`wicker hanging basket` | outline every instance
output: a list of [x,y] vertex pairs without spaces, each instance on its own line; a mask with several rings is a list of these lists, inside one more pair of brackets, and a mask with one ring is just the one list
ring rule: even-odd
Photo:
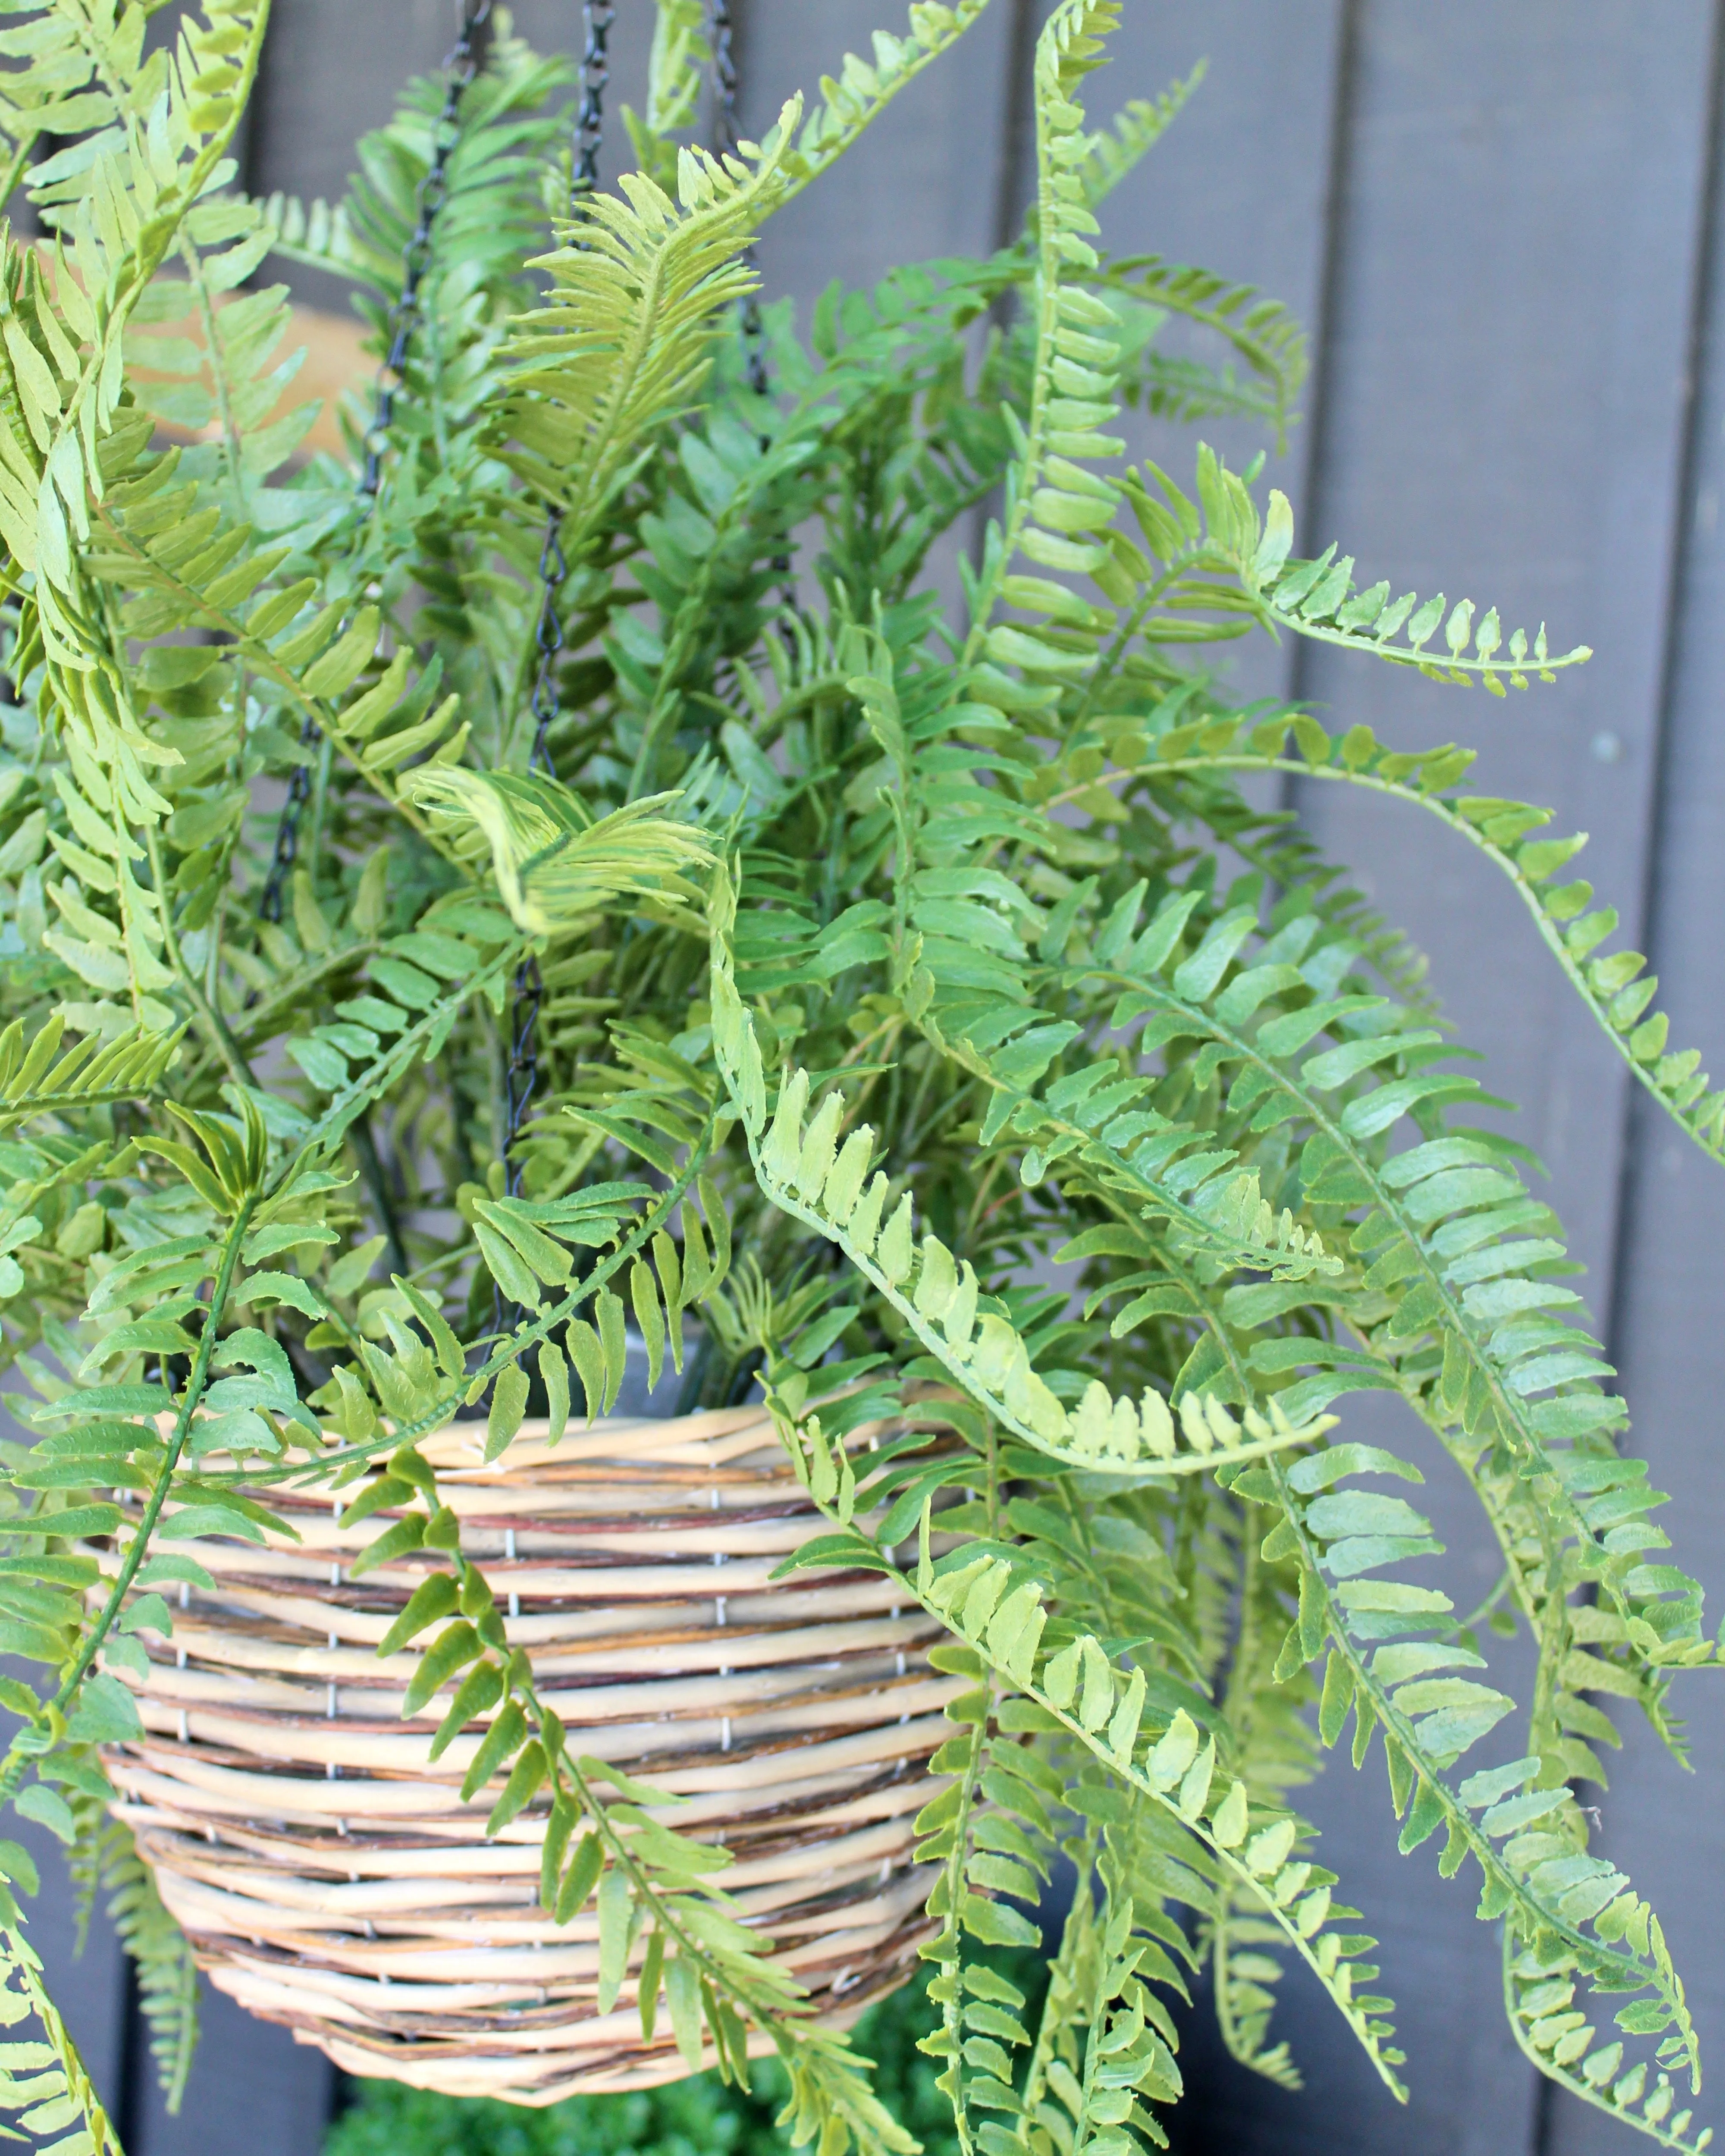
[[[109,1755],[121,1810],[210,1979],[252,2012],[287,2025],[349,2072],[533,2104],[674,2078],[684,2070],[661,2013],[656,2043],[644,2045],[632,1988],[606,2015],[597,2012],[598,1926],[592,1910],[559,1927],[537,1905],[542,1806],[486,1840],[486,1798],[464,1805],[458,1788],[480,1735],[459,1738],[434,1767],[426,1755],[444,1699],[403,1722],[400,1704],[418,1648],[378,1661],[374,1648],[434,1557],[418,1554],[348,1582],[344,1568],[388,1522],[383,1514],[343,1532],[329,1498],[270,1492],[302,1539],[197,1543],[216,1591],[183,1590],[171,1642],[149,1636],[151,1671],[139,1699],[146,1735]],[[482,1463],[483,1425],[456,1424],[421,1445],[534,1667],[540,1690],[584,1749],[680,1798],[676,1827],[722,1841],[736,1858],[723,1881],[814,1998],[823,2022],[842,2026],[913,1969],[928,1880],[912,1866],[912,1819],[929,1794],[926,1762],[949,1730],[941,1708],[963,1684],[928,1667],[934,1628],[875,1575],[802,1573],[772,1584],[776,1564],[819,1527],[759,1408],[575,1429],[552,1450],[529,1424],[499,1463]]]

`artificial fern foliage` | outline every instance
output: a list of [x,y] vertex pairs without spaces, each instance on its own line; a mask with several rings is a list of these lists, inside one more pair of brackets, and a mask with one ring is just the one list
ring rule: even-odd
[[[597,1902],[603,2011],[638,1992],[649,2040],[661,2013],[691,2070],[764,2038],[783,2066],[787,2123],[827,2156],[912,2145],[757,1929],[738,1922],[722,1850],[648,1817],[664,1796],[586,1752],[541,1696],[418,1440],[459,1414],[505,1453],[531,1409],[555,1432],[611,1410],[633,1334],[686,1409],[759,1391],[826,1531],[790,1561],[884,1574],[947,1635],[935,1659],[968,1680],[919,1822],[936,2062],[963,2156],[1121,2155],[1160,2143],[1181,2090],[1173,2002],[1207,1964],[1225,2041],[1290,2087],[1300,2066],[1277,2032],[1276,1988],[1314,1981],[1399,2093],[1402,2055],[1373,1941],[1296,1804],[1321,1763],[1380,1757],[1408,1851],[1462,1876],[1499,1928],[1516,2040],[1547,2075],[1668,2146],[1696,2149],[1699,2057],[1656,1913],[1589,1847],[1584,1784],[1637,1705],[1681,1756],[1678,1680],[1717,1661],[1525,1150],[1481,1112],[1405,942],[1244,773],[1365,787],[1439,819],[1514,882],[1538,932],[1639,1080],[1706,1152],[1725,1152],[1725,1096],[1671,1045],[1639,957],[1536,807],[1464,790],[1472,752],[1397,750],[1307,710],[1237,706],[1209,648],[1260,630],[1318,639],[1460,686],[1527,691],[1588,653],[1504,630],[1495,609],[1358,585],[1352,557],[1296,557],[1293,512],[1198,444],[1189,478],[1136,466],[1115,429],[1129,403],[1178,418],[1245,413],[1280,439],[1303,367],[1298,327],[1273,302],[1208,271],[1100,249],[1096,206],[1197,87],[1091,122],[1118,0],[1060,0],[1034,51],[1035,195],[1025,232],[988,260],[909,265],[872,289],[765,313],[768,387],[740,345],[753,241],[986,4],[916,5],[757,142],[721,155],[690,138],[711,57],[703,11],[661,0],[637,170],[568,210],[570,78],[501,19],[443,139],[443,85],[413,84],[341,205],[249,201],[228,156],[266,31],[263,0],[213,0],[145,56],[149,7],[12,0],[0,124],[46,238],[8,244],[0,306],[0,537],[10,702],[0,711],[0,1214],[4,1348],[37,1396],[8,1445],[0,1649],[39,1666],[12,1680],[0,1794],[68,1843],[86,1897],[111,1896],[172,2092],[182,2082],[196,2012],[192,1968],[120,1824],[100,1748],[139,1727],[131,1690],[172,1652],[176,1584],[206,1585],[200,1537],[258,1539],[270,1491],[316,1487],[377,1532],[356,1574],[411,1550],[429,1554],[384,1652],[425,1636],[407,1710],[485,1732],[463,1787],[493,1831],[542,1823],[542,1900],[559,1922]],[[273,256],[350,280],[380,352],[401,362],[347,455],[303,456],[290,314]],[[16,1901],[0,1905],[0,2019],[35,2015],[43,2041],[7,2045],[3,2101],[78,2156],[114,2142],[43,1989]],[[1503,1554],[1486,1612],[1459,1614],[1441,1586],[1420,1467],[1347,1431],[1349,1395],[1398,1394],[1482,1507]],[[999,1950],[1026,1948],[1050,1881],[1076,1874],[1045,1997],[1034,2006]],[[944,612],[930,547],[983,508],[960,608]],[[538,1083],[511,1140],[510,1045],[532,987]],[[439,155],[443,203],[403,313],[402,251]],[[1504,1690],[1483,1646],[1524,1627],[1538,1660],[1528,1697]],[[1214,366],[1162,354],[1177,316],[1216,340]],[[28,1861],[0,1842],[0,1872],[28,1895]]]

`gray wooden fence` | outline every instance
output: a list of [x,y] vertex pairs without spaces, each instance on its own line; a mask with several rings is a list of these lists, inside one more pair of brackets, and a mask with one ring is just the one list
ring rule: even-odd
[[[1591,830],[1587,870],[1659,966],[1675,1034],[1725,1071],[1725,729],[1716,711],[1725,675],[1725,260],[1721,260],[1720,6],[1681,0],[1127,0],[1127,25],[1096,101],[1150,91],[1208,56],[1209,80],[1178,126],[1108,208],[1111,243],[1209,265],[1281,296],[1312,326],[1316,363],[1306,418],[1277,473],[1313,547],[1335,538],[1399,588],[1463,590],[1598,651],[1587,669],[1507,706],[1303,649],[1261,661],[1248,683],[1313,699],[1332,726],[1364,720],[1404,746],[1456,737],[1479,749],[1481,788],[1550,803],[1563,829]],[[1503,886],[1434,828],[1316,786],[1299,803],[1322,841],[1423,943],[1449,1009],[1540,1147],[1612,1346],[1685,1559],[1725,1601],[1725,1467],[1716,1464],[1725,1372],[1717,1223],[1725,1183],[1630,1092]],[[1315,1995],[1291,1977],[1281,2014],[1309,2086],[1293,2097],[1234,2069],[1194,2023],[1182,2147],[1236,2155],[1591,2156],[1631,2146],[1628,2131],[1540,2087],[1502,2026],[1494,1938],[1425,1852],[1399,1860],[1375,1759],[1361,1779],[1337,1766],[1310,1799],[1348,1891],[1383,1937],[1384,1985],[1399,2001],[1414,2096],[1399,2112]],[[1026,69],[1040,0],[999,0],[980,28],[887,115],[833,186],[796,204],[762,249],[768,286],[808,300],[832,277],[864,280],[901,259],[988,248],[1014,226],[1026,180]],[[160,2113],[116,1953],[100,1938],[62,1988],[136,2156],[312,2156],[334,2092],[319,2056],[212,2000],[203,2056],[179,2119]],[[452,0],[280,0],[249,157],[252,187],[338,192],[355,133],[382,117],[403,74],[436,64],[451,29]],[[1698,1774],[1688,1778],[1628,1722],[1602,1811],[1604,1845],[1659,1907],[1717,2067],[1725,2055],[1725,1702],[1705,1675],[1684,1695]],[[897,0],[737,0],[746,121],[756,126],[901,7]],[[1484,1540],[1434,1461],[1433,1501],[1461,1573],[1492,1577]],[[619,0],[616,80],[639,98],[648,28],[646,0]],[[573,42],[575,0],[521,0],[516,20],[538,43]],[[61,1974],[64,1908],[49,1888],[37,1933]]]

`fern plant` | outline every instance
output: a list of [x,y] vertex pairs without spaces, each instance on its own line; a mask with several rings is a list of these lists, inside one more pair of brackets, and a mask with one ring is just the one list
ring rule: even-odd
[[[1477,1895],[1517,2040],[1543,2074],[1668,2147],[1697,2149],[1696,2034],[1656,1912],[1589,1849],[1610,1700],[1681,1751],[1673,1697],[1686,1672],[1717,1666],[1550,1211],[1435,1016],[1416,956],[1286,816],[1257,810],[1244,773],[1363,786],[1440,819],[1513,881],[1555,958],[1638,1081],[1705,1152],[1725,1151],[1725,1096],[1674,1048],[1638,955],[1536,806],[1469,793],[1471,751],[1331,738],[1311,711],[1230,701],[1215,647],[1260,629],[1505,696],[1581,662],[1491,610],[1358,585],[1351,557],[1298,557],[1281,494],[1197,445],[1190,481],[1126,460],[1117,417],[1137,402],[1286,425],[1302,348],[1286,315],[1207,271],[1101,253],[1096,209],[1194,85],[1093,125],[1086,100],[1119,0],[1059,0],[1034,56],[1036,197],[1022,239],[985,260],[912,264],[869,289],[768,309],[763,350],[739,332],[765,221],[938,63],[987,0],[921,1],[757,142],[720,157],[689,138],[708,59],[701,12],[663,0],[638,170],[567,212],[569,71],[501,22],[447,127],[432,83],[411,85],[342,205],[250,201],[229,149],[266,29],[265,0],[208,0],[146,55],[148,0],[8,0],[3,129],[46,239],[8,238],[0,311],[0,538],[9,702],[0,714],[0,1214],[4,1353],[34,1391],[0,1489],[0,1648],[38,1666],[2,1682],[1,1798],[68,1843],[87,1892],[114,1895],[171,2087],[182,2081],[195,2005],[190,1964],[122,1830],[108,1823],[102,1749],[139,1729],[133,1690],[175,1649],[165,1589],[209,1585],[200,1539],[257,1539],[273,1491],[337,1493],[349,1523],[377,1516],[373,1564],[433,1553],[385,1642],[429,1641],[407,1711],[484,1732],[463,1795],[541,1823],[543,1903],[558,1922],[597,1903],[603,2010],[637,1998],[691,2068],[777,2053],[796,2140],[826,2155],[911,2146],[768,1938],[736,1920],[722,1851],[659,1822],[664,1793],[588,1754],[538,1689],[419,1442],[457,1415],[484,1415],[489,1457],[532,1409],[554,1435],[614,1406],[632,1334],[658,1383],[668,1362],[686,1409],[735,1403],[758,1389],[825,1531],[790,1563],[886,1574],[968,1681],[918,1824],[938,2017],[927,2040],[963,2156],[1130,2156],[1181,2092],[1172,2001],[1207,1961],[1224,2038],[1240,2060],[1285,2085],[1299,2064],[1276,2032],[1276,1984],[1316,1982],[1393,2091],[1405,2066],[1377,1964],[1295,1793],[1350,1729],[1354,1766],[1385,1768],[1403,1846]],[[348,455],[303,457],[273,257],[349,279],[393,393]],[[44,1993],[8,1888],[0,2096],[66,2156],[114,2142]],[[1410,1459],[1345,1435],[1345,1399],[1397,1394],[1482,1507],[1502,1553],[1490,1626],[1450,1601]],[[1050,1878],[1076,1876],[1045,1999],[1034,2011],[999,1952],[1035,1938]],[[944,610],[930,547],[979,509],[961,608]],[[402,259],[434,162],[444,202],[403,308]],[[1483,1650],[1526,1631],[1536,1673],[1518,1704]],[[1167,359],[1156,333],[1171,314],[1208,329],[1216,363]],[[33,1888],[28,1858],[0,1841],[0,1873]],[[525,1014],[537,1090],[519,1116]]]

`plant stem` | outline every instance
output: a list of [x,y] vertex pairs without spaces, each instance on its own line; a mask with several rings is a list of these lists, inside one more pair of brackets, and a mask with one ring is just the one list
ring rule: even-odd
[[348,1133],[388,1245],[392,1269],[397,1274],[406,1276],[410,1269],[393,1199],[371,1127],[368,1111],[357,1117]]
[[155,887],[154,896],[170,964],[186,990],[208,1035],[236,1084],[249,1090],[253,1081],[252,1073],[227,1021],[186,962],[172,921],[171,901],[164,875],[158,832],[154,824],[142,826]]

